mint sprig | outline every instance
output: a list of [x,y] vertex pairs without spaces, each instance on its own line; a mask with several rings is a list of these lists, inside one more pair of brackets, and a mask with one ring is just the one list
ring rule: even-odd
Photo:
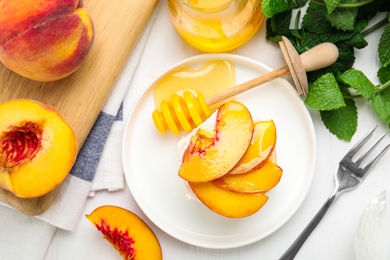
[[[387,25],[379,41],[378,49],[379,55],[380,60],[383,66],[383,67],[387,67],[390,63],[390,50],[389,46],[390,38],[390,26],[388,25]],[[390,21],[390,17],[389,15],[389,19]]]
[[324,124],[329,131],[340,139],[350,141],[357,128],[357,121],[358,117],[357,108],[353,99],[345,100],[346,105],[335,110],[324,111],[320,111],[321,117]]
[[[268,17],[266,36],[268,40],[277,43],[283,35],[289,39],[300,54],[323,42],[332,42],[339,48],[339,58],[333,65],[320,70],[308,73],[309,87],[309,93],[305,100],[306,105],[320,112],[323,123],[328,130],[342,140],[350,140],[356,131],[358,120],[358,111],[355,100],[363,98],[370,102],[378,117],[390,126],[390,28],[389,21],[390,17],[387,12],[387,18],[368,28],[367,27],[373,17],[382,12],[390,11],[388,0],[294,0],[262,0],[264,14]],[[364,49],[368,44],[365,38],[366,34],[379,29],[384,30],[378,43],[378,55],[381,65],[377,73],[378,78],[381,84],[375,85],[363,72],[352,68],[355,61],[354,49]],[[307,7],[301,22],[299,24],[302,7]],[[297,9],[297,17],[293,17],[293,9]]]
[[320,77],[311,85],[310,90],[307,97],[305,101],[307,105],[314,109],[322,111],[334,110],[346,106],[343,96],[338,86],[338,84],[333,74],[331,73],[327,73]]

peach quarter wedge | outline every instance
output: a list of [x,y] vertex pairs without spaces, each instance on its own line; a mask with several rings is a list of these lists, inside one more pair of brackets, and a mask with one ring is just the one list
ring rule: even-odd
[[282,175],[283,171],[281,167],[276,164],[276,157],[273,151],[269,159],[260,167],[243,174],[233,175],[228,174],[221,177],[213,181],[215,185],[221,188],[237,192],[245,193],[249,193],[266,192],[270,190],[276,186],[280,182]]
[[[253,133],[253,123],[251,115],[249,111],[242,103],[235,101],[230,101],[225,103],[218,109],[216,117],[215,133],[211,143],[210,137],[204,137],[198,133],[192,140],[192,144],[190,144],[186,156],[183,156],[183,160],[178,172],[180,177],[190,182],[204,182],[213,180],[226,174],[235,166],[245,153],[249,146]],[[207,141],[198,142],[197,140],[202,138]]]
[[94,30],[92,21],[88,13],[85,8],[82,0],[2,0],[0,3],[0,60],[4,66],[18,74],[32,80],[44,82],[59,80],[69,75],[78,69],[85,59],[94,41]]
[[75,133],[72,128],[66,121],[60,113],[49,107],[41,103],[30,100],[12,100],[0,104],[0,187],[11,191],[15,196],[23,198],[30,198],[42,196],[55,188],[63,182],[69,173],[75,161],[77,154],[77,141]]
[[129,210],[117,206],[105,205],[95,209],[88,215],[86,217],[103,235],[106,240],[117,250],[124,260],[134,259],[143,260],[162,260],[162,251],[159,242],[151,228],[138,216]]
[[229,173],[230,174],[238,174],[245,173],[253,169],[261,166],[267,159],[270,154],[273,150],[275,146],[277,137],[276,136],[276,128],[272,119],[268,121],[259,121],[254,123],[254,131],[252,139],[250,144],[245,154]]
[[220,215],[231,218],[241,218],[246,217],[252,215],[258,211],[264,206],[268,199],[268,196],[263,193],[257,193],[251,194],[239,193],[223,189],[213,184],[213,182],[208,182],[194,183],[188,182],[192,190],[202,203],[210,209]]

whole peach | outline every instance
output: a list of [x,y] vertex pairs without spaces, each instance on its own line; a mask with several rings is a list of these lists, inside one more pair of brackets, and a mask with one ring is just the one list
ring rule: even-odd
[[83,0],[2,0],[0,3],[0,61],[9,69],[25,77],[33,80],[45,82],[50,81],[54,81],[65,77],[77,70],[85,59],[92,45],[94,37],[94,31],[92,21],[84,7]]

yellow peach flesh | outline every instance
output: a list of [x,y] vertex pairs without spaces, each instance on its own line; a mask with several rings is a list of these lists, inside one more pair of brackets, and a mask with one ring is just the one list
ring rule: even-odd
[[212,180],[224,175],[231,170],[234,166],[241,158],[247,150],[253,134],[253,124],[251,115],[247,108],[241,103],[235,101],[231,101],[224,104],[218,109],[215,130],[214,142],[208,142],[210,145],[206,147],[197,147],[196,143],[187,151],[187,155],[183,157],[183,161],[179,169],[179,176],[188,181],[193,182],[203,182]]
[[276,164],[276,158],[274,152],[270,157],[261,167],[242,174],[234,175],[227,174],[213,181],[214,184],[221,188],[227,189],[232,191],[246,193],[251,193],[264,192],[268,191],[276,186],[279,182],[282,176],[283,171],[281,167]]
[[235,218],[241,218],[249,216],[255,213],[262,208],[269,198],[263,193],[247,194],[234,192],[220,188],[215,185],[211,182],[192,183],[190,182],[189,184],[191,188],[200,201],[210,209],[218,214],[226,217]]
[[162,259],[162,251],[158,239],[148,225],[140,218],[135,214],[123,208],[118,207],[116,206],[107,205],[96,208],[89,215],[85,215],[89,221],[96,226],[97,229],[103,233],[105,240],[106,238],[124,259],[152,259],[157,260]]
[[[9,190],[17,196],[23,198],[30,198],[42,196],[52,190],[65,180],[73,165],[77,154],[77,144],[75,134],[73,130],[59,113],[53,110],[49,109],[45,106],[36,102],[28,100],[14,100],[0,104],[0,186]],[[26,140],[34,136],[32,127],[39,128],[41,132],[40,136],[37,136],[34,145],[28,145]],[[19,148],[14,145],[7,136],[13,136],[18,136]],[[26,151],[20,151],[23,146]],[[27,151],[32,148],[35,151]]]
[[276,128],[274,123],[271,119],[270,121],[260,121],[254,123],[254,132],[252,140],[246,152],[239,162],[235,166],[228,174],[241,174],[249,171],[257,167],[260,167],[262,163],[264,163],[273,150],[276,142]]

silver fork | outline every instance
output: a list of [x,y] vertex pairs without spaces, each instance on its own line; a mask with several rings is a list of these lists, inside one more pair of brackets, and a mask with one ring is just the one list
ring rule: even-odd
[[362,182],[369,171],[372,167],[384,154],[390,148],[390,142],[381,150],[367,163],[363,164],[367,157],[387,134],[385,133],[364,153],[356,160],[353,160],[353,158],[364,144],[367,142],[374,132],[377,127],[375,127],[360,140],[340,161],[335,173],[335,189],[325,203],[307,226],[299,236],[283,255],[280,259],[281,260],[293,259],[303,244],[311,233],[321,220],[329,208],[340,194],[344,191],[351,190],[357,187]]

